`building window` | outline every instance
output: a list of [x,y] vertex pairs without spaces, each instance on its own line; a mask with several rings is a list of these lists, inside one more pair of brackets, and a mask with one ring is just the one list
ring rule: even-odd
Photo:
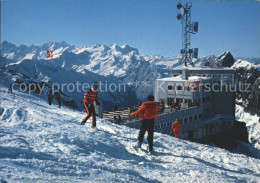
[[213,75],[213,83],[219,83],[220,85],[221,81],[221,75]]
[[210,99],[209,95],[207,98],[206,96],[206,101],[209,101]]
[[205,89],[205,85],[203,83],[201,86],[202,91],[206,90]]
[[188,122],[188,118],[184,118],[184,124],[187,124]]
[[197,121],[197,115],[194,115],[194,121]]
[[202,101],[205,102],[205,97],[204,98],[203,96]]
[[157,125],[153,128],[156,130],[157,130]]
[[223,75],[223,82],[224,84],[228,84],[232,83],[232,75]]
[[182,125],[183,121],[182,119],[181,119],[178,120]]
[[194,122],[192,121],[193,117],[191,115],[189,118],[189,123]]
[[177,90],[182,90],[182,86],[177,86]]
[[202,119],[202,114],[199,114],[199,119]]
[[168,85],[168,90],[175,90],[172,88],[175,88],[171,85]]

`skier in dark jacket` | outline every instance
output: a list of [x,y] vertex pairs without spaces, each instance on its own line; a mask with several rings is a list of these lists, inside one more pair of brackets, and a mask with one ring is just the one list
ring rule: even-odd
[[12,93],[13,89],[13,84],[11,84],[10,83],[8,92],[11,93]]
[[158,115],[158,105],[155,101],[154,103],[154,95],[153,97],[152,95],[148,97],[148,101],[147,102],[143,102],[141,106],[137,111],[130,114],[132,116],[137,116],[141,119],[142,119],[141,123],[141,127],[139,132],[138,141],[138,148],[141,148],[142,142],[146,131],[148,131],[147,142],[148,140],[149,148],[149,152],[152,152],[153,150],[153,143],[154,125],[154,120]]
[[48,101],[50,106],[52,103],[53,95],[53,91],[51,87],[47,93]]
[[83,103],[86,110],[87,114],[80,124],[83,125],[84,125],[89,118],[92,117],[92,128],[95,129],[96,129],[96,116],[94,104],[95,101],[98,106],[100,104],[98,100],[98,93],[97,91],[98,87],[98,83],[96,82],[95,81],[92,85],[91,89],[90,89],[85,93]]
[[62,99],[60,93],[59,92],[55,92],[54,95],[55,98],[58,104],[59,108],[61,107],[61,103]]
[[121,115],[118,115],[118,124],[121,124],[121,119],[122,121]]

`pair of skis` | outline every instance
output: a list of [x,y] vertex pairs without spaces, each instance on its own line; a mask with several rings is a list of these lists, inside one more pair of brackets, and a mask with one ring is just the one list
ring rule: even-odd
[[133,147],[137,153],[139,153],[143,152],[148,155],[152,155],[155,153],[152,151],[147,150],[149,149],[145,150],[144,149],[137,147],[139,146],[133,146]]

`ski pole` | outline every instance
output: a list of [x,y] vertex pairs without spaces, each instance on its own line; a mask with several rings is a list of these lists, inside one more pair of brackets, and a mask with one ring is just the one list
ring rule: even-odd
[[131,130],[132,124],[131,123],[133,122],[130,122],[130,130],[129,128],[130,132],[130,149],[132,145],[131,144]]
[[169,135],[171,135],[172,131],[171,131]]

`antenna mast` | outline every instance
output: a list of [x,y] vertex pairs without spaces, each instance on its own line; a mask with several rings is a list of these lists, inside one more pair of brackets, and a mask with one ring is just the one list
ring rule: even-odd
[[188,63],[193,66],[194,66],[193,61],[192,63],[192,58],[198,58],[198,48],[195,48],[191,49],[191,34],[194,34],[198,32],[198,22],[191,22],[191,11],[192,3],[190,2],[188,2],[183,5],[180,3],[177,4],[177,9],[181,10],[179,11],[181,12],[177,15],[177,19],[180,20],[181,20],[182,28],[182,48],[180,52],[182,56],[182,61],[181,59],[180,65],[184,64],[186,67],[188,64]]

